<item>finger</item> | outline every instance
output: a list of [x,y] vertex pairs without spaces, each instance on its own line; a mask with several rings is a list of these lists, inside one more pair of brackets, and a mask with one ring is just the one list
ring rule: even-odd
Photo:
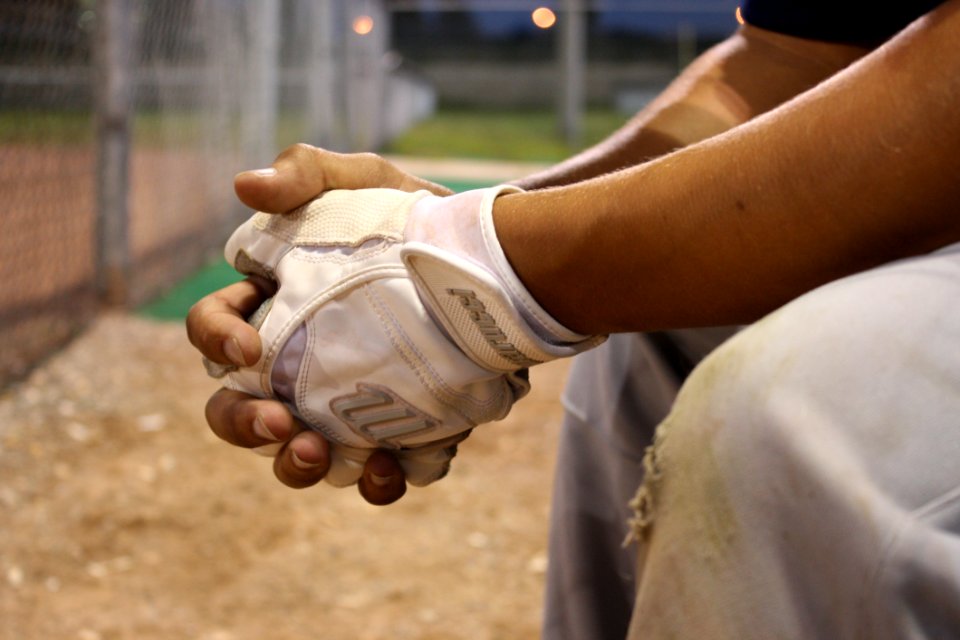
[[371,451],[367,449],[359,450],[352,450],[339,446],[332,446],[330,453],[330,466],[324,480],[333,487],[341,488],[357,484],[362,475],[365,462]]
[[429,446],[425,446],[406,451],[400,462],[407,483],[413,486],[422,487],[444,478],[450,470],[452,459],[457,455],[458,445],[469,436],[470,430],[451,437],[443,441],[436,442]]
[[213,361],[222,364],[234,364],[238,366],[248,366],[256,362],[261,354],[261,343],[257,330],[244,321],[271,293],[264,282],[254,277],[228,286],[201,299],[187,312],[186,327],[189,340],[204,355]]
[[307,429],[297,433],[283,450],[274,460],[274,475],[284,484],[293,488],[305,488],[316,484],[325,476],[330,466],[330,456],[329,443],[318,433]]
[[394,502],[401,498],[406,492],[406,485],[403,470],[395,457],[385,450],[377,450],[370,455],[365,464],[363,473],[358,483],[358,488],[361,495],[368,503],[375,505],[386,505]]
[[437,195],[448,195],[452,192],[447,188],[405,173],[383,158],[371,153],[341,154],[300,143],[287,148],[277,158],[270,168],[241,172],[234,178],[235,191],[242,202],[255,210],[276,213],[287,212],[318,196],[322,192],[333,189],[389,188],[411,191],[426,189]]
[[231,444],[246,448],[255,448],[267,445],[286,442],[301,429],[287,407],[277,401],[257,398],[240,392],[227,389],[220,389],[211,396],[207,403],[205,412],[207,421],[212,431],[223,440]]

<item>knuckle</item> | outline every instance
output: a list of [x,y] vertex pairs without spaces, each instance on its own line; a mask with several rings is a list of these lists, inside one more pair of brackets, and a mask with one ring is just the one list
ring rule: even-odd
[[355,160],[369,164],[372,166],[377,166],[386,164],[386,161],[380,156],[372,152],[360,152],[352,154]]
[[286,461],[287,456],[277,456],[275,459],[275,475],[279,481],[290,488],[299,489],[307,488],[315,485],[322,480],[324,474],[322,470],[301,470],[295,467],[293,464]]
[[217,435],[222,438],[221,429],[220,430],[221,423],[220,418],[222,397],[224,389],[220,389],[212,395],[207,401],[204,411],[206,421],[213,432]]
[[256,407],[241,396],[225,388],[221,388],[211,396],[207,403],[205,412],[207,421],[214,433],[223,440],[233,445],[247,448],[263,443],[253,430],[253,424],[256,414]]
[[389,162],[377,154],[370,152],[353,153],[353,158],[359,167],[361,167],[373,178],[380,181],[390,174],[390,170],[392,166]]
[[203,317],[210,302],[209,297],[211,296],[207,295],[192,304],[187,314],[187,321],[188,325],[199,321]]
[[192,307],[188,313],[185,322],[185,327],[188,340],[194,347],[198,346],[198,341],[199,333],[197,325],[197,317],[194,313],[194,308]]
[[232,429],[238,436],[242,436],[245,442],[259,442],[260,438],[255,433],[253,429],[253,424],[256,417],[256,411],[250,402],[235,399],[226,403],[225,412],[225,419]]
[[207,318],[206,310],[197,303],[190,311],[186,319],[186,327],[188,339],[193,346],[199,349],[204,350],[215,338],[212,334]]
[[277,160],[296,159],[312,156],[321,150],[309,144],[300,142],[287,146],[277,157]]

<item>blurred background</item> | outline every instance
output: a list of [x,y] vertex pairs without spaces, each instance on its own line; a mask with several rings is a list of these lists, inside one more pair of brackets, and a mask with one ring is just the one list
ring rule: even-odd
[[297,638],[323,633],[325,638],[533,638],[538,633],[553,455],[566,364],[556,363],[534,370],[534,392],[504,423],[469,438],[450,477],[385,509],[368,508],[351,490],[289,491],[272,478],[269,462],[214,441],[203,420],[204,401],[216,388],[185,339],[181,320],[195,299],[237,278],[219,255],[227,234],[249,214],[233,198],[232,176],[240,170],[265,166],[288,144],[306,142],[339,151],[377,151],[411,172],[461,190],[509,180],[596,142],[624,123],[696,55],[737,28],[733,0],[1,0],[0,10],[0,494],[0,639]]
[[373,151],[416,156],[553,162],[605,136],[639,108],[700,51],[736,27],[732,0],[564,0],[546,4],[517,0],[6,0],[0,3],[0,183],[5,197],[4,232],[0,238],[0,388],[25,373],[31,364],[86,325],[102,304],[136,306],[157,297],[204,263],[243,214],[232,196],[231,176],[239,170],[267,165],[284,146],[302,141],[340,151]]

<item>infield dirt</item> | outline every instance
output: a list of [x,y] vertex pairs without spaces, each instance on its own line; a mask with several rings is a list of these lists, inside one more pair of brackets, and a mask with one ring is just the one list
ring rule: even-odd
[[568,365],[558,362],[533,369],[533,391],[505,421],[480,428],[463,444],[449,477],[429,488],[413,489],[398,503],[382,509],[365,504],[353,489],[338,490],[324,485],[296,492],[273,479],[269,460],[222,443],[209,432],[203,417],[203,405],[218,383],[206,377],[180,323],[163,323],[129,315],[107,315],[0,399],[0,640],[168,640],[403,639],[493,639],[536,638],[540,624],[550,490],[561,411],[559,397]]

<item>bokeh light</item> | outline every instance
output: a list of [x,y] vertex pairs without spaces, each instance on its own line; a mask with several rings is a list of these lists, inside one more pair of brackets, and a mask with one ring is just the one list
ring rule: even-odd
[[556,14],[550,9],[546,7],[538,7],[531,13],[531,19],[536,26],[542,29],[550,29],[556,22]]
[[374,25],[374,21],[372,17],[368,15],[361,15],[353,19],[352,28],[355,33],[359,35],[366,35],[372,32]]

